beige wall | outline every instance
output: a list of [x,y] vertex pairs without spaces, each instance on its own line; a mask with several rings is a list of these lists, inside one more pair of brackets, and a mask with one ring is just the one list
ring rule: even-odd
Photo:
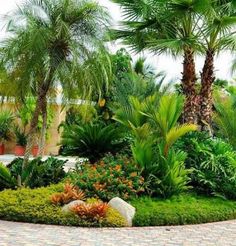
[[[62,111],[62,107],[58,105],[53,105],[50,107],[52,107],[54,114],[53,122],[52,123],[49,130],[48,129],[46,144],[45,150],[45,154],[49,155],[50,154],[54,155],[58,154],[59,147],[58,145],[60,141],[60,135],[57,130],[59,125],[65,118],[65,110]],[[14,154],[15,142],[13,139],[12,141],[6,142],[5,147],[6,151],[6,154]],[[13,103],[4,103],[4,104],[0,106],[0,110],[9,109],[13,112],[14,112],[16,107],[15,106]]]

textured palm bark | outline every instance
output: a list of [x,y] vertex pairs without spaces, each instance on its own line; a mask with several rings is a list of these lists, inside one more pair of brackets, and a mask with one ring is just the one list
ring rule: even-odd
[[41,111],[42,113],[42,126],[40,139],[39,148],[39,156],[42,157],[44,153],[45,146],[46,140],[47,123],[47,102],[46,97],[43,103]]
[[198,115],[197,117],[198,107],[198,97],[196,89],[196,73],[195,68],[194,53],[191,49],[187,48],[189,49],[185,49],[184,56],[183,69],[182,86],[185,97],[184,111],[183,114],[182,118],[184,123],[197,123]]
[[214,51],[212,50],[208,50],[206,54],[206,56],[204,66],[201,75],[201,80],[200,101],[200,113],[199,111],[200,119],[200,124],[203,130],[209,130],[211,126],[212,122],[213,107],[213,103],[212,90],[213,92],[212,86],[214,82],[215,79],[214,74]]
[[34,144],[35,135],[37,131],[38,122],[40,113],[41,113],[41,109],[46,96],[46,92],[42,90],[41,89],[41,93],[40,93],[36,102],[36,107],[31,121],[30,128],[28,135],[26,150],[25,152],[23,164],[23,169],[27,166],[31,152],[32,148]]

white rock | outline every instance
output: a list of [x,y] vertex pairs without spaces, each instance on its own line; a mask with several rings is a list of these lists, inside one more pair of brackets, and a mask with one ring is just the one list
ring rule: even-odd
[[71,212],[71,210],[74,206],[84,204],[85,202],[81,200],[77,200],[73,201],[67,204],[62,207],[62,212],[67,213]]
[[128,226],[132,226],[132,221],[134,217],[135,213],[135,208],[131,205],[120,198],[118,197],[114,197],[116,198],[111,199],[108,204],[111,207],[117,210],[124,218],[127,222]]

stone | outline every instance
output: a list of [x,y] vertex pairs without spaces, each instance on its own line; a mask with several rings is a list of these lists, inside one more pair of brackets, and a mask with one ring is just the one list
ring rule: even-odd
[[73,201],[67,204],[62,207],[62,212],[67,213],[71,212],[71,210],[74,206],[84,204],[85,202],[81,200],[77,200]]
[[132,221],[134,217],[136,211],[134,207],[120,198],[119,197],[115,197],[109,201],[108,205],[114,209],[116,209],[124,218],[127,222],[128,226],[132,226]]

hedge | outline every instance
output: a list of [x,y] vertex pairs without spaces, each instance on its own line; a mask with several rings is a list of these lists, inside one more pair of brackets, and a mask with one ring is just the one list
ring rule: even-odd
[[194,194],[185,194],[168,200],[164,200],[152,199],[147,197],[133,200],[132,205],[136,207],[137,211],[133,222],[135,226],[156,226],[173,225],[196,224],[212,222],[227,220],[236,219],[236,202],[217,198],[198,196]]
[[44,224],[65,225],[69,226],[94,227],[121,227],[126,225],[124,220],[116,210],[110,209],[109,208],[107,217],[103,220],[98,222],[93,222],[84,220],[73,214],[66,214],[62,212],[61,207],[57,206],[51,204],[50,200],[50,196],[54,193],[63,191],[63,184],[55,185],[46,188],[42,188],[34,189],[24,188],[17,190],[7,190],[0,192],[0,219],[5,220],[21,222],[37,223]]

